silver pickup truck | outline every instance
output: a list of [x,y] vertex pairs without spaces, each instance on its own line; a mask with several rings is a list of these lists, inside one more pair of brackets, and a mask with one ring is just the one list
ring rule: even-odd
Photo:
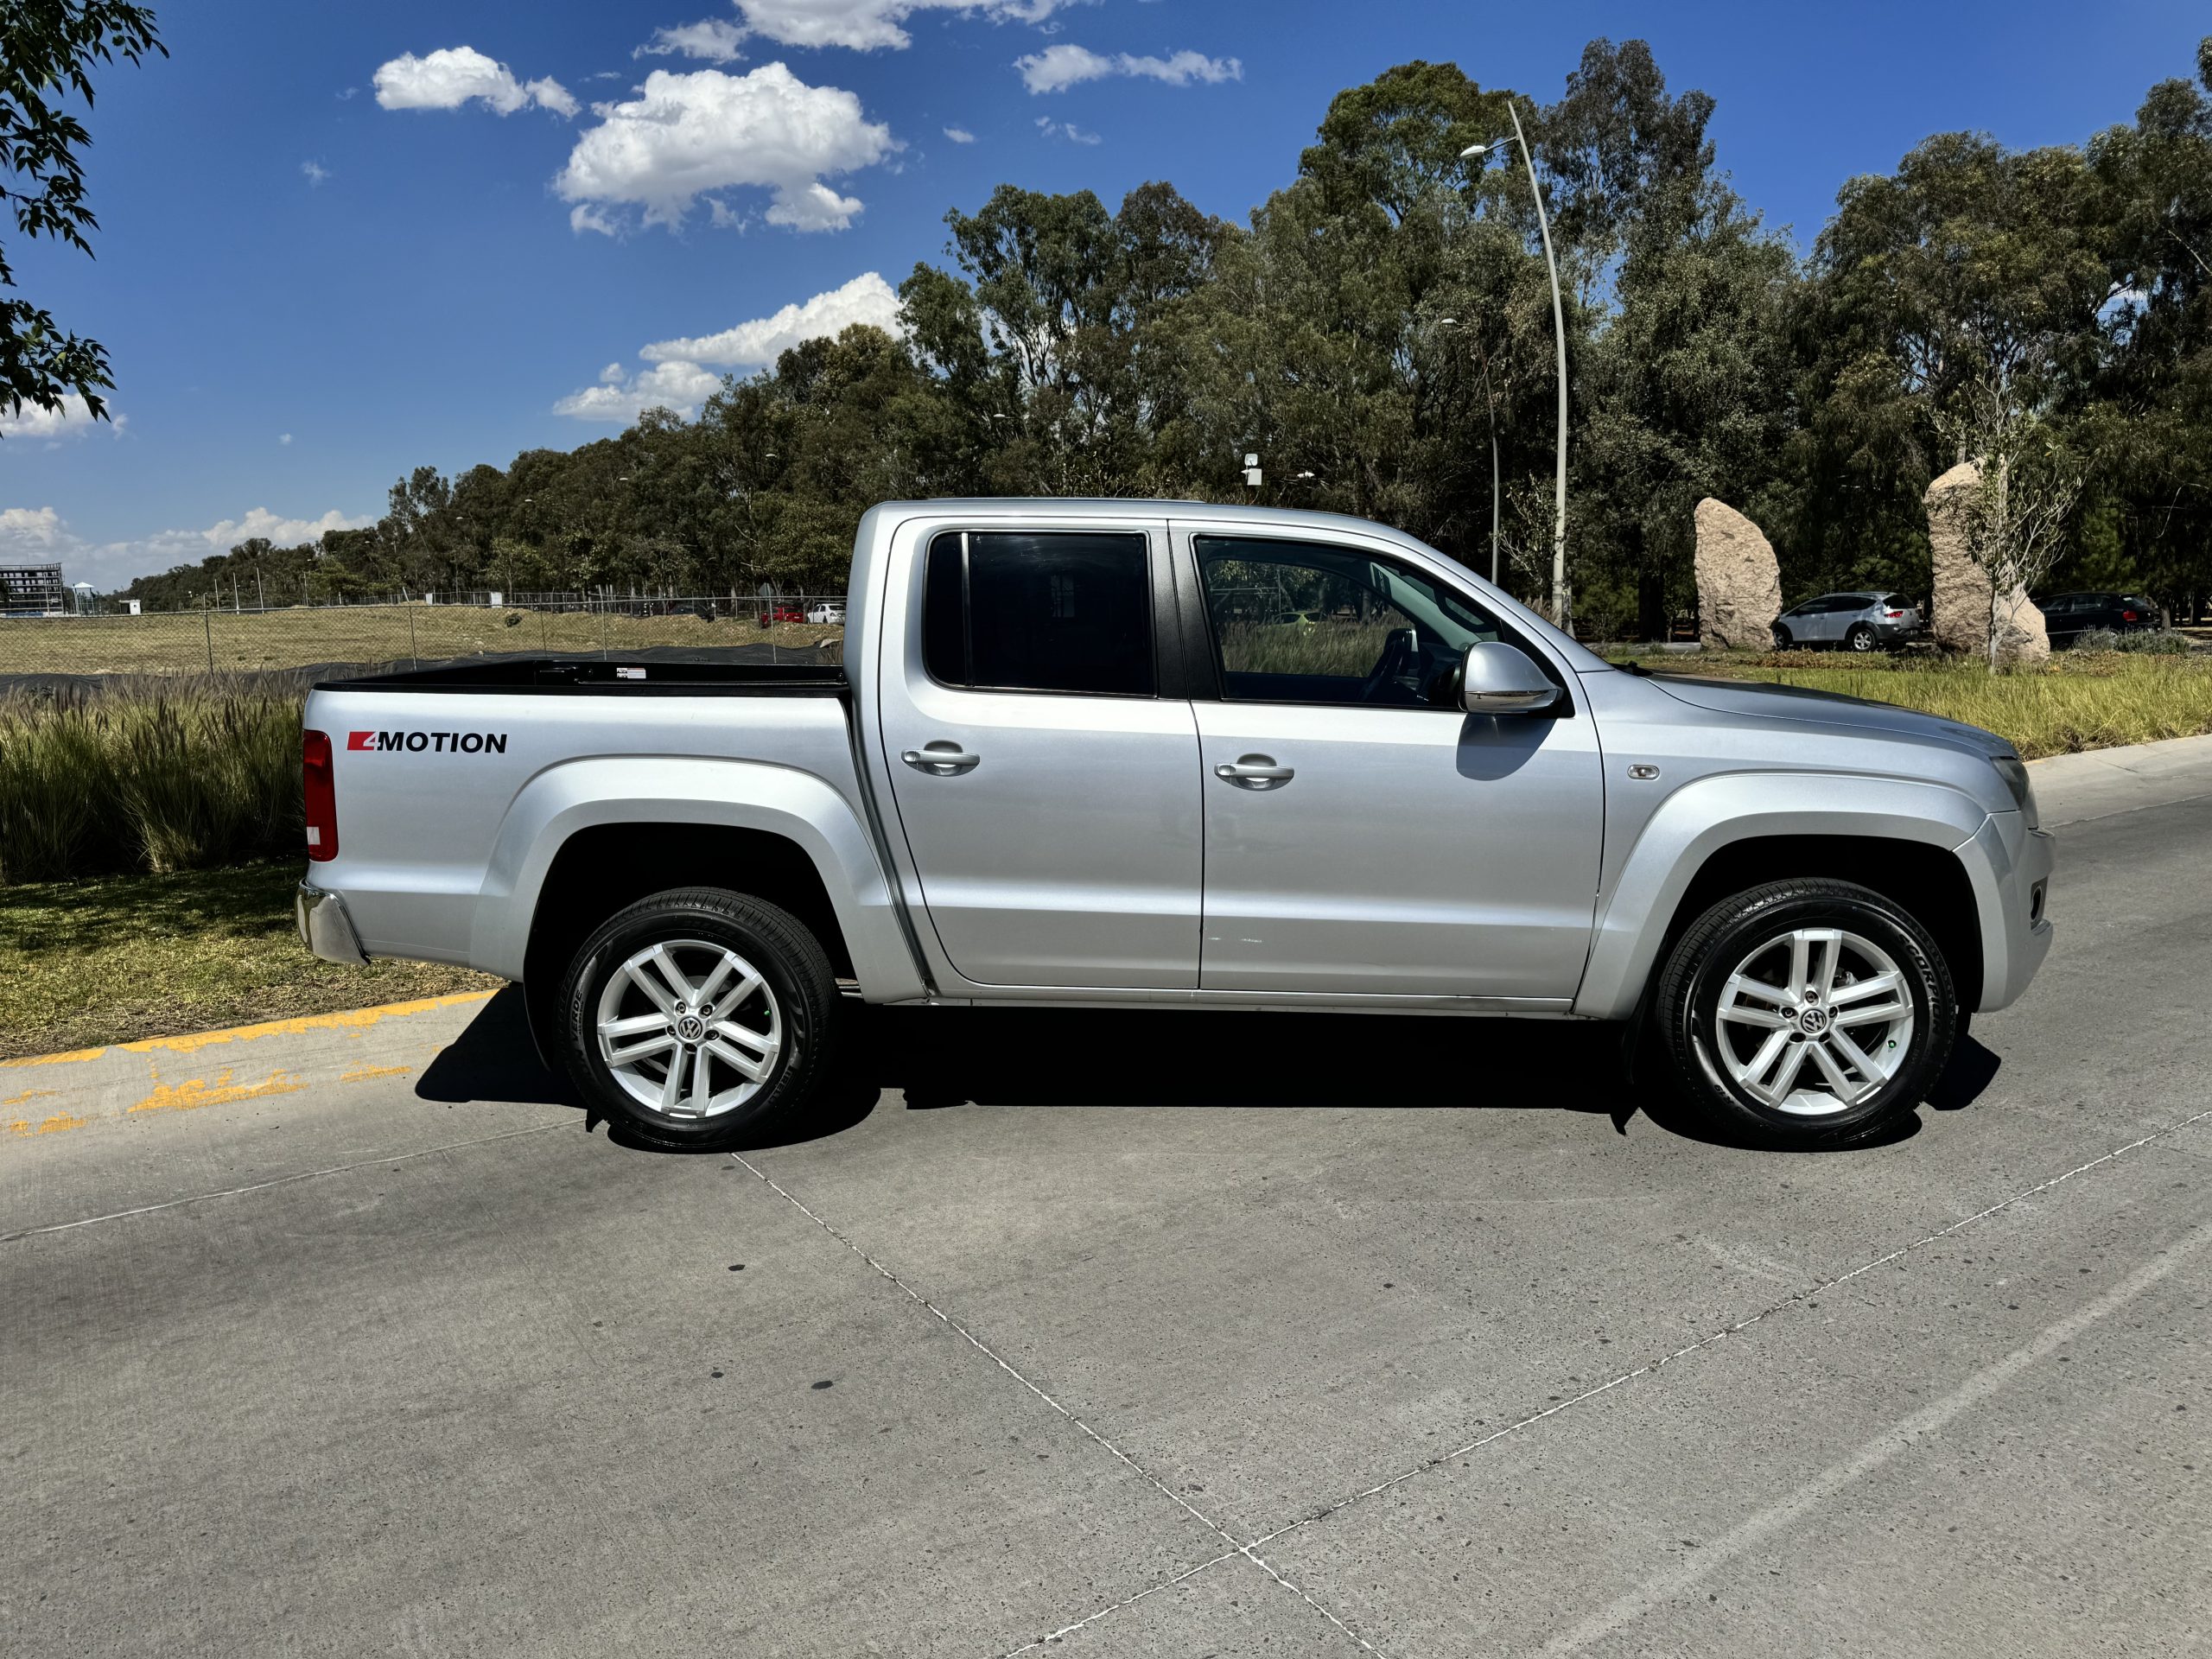
[[310,878],[299,890],[302,938],[331,961],[387,956],[464,963],[521,982],[537,1041],[597,1107],[657,1145],[731,1145],[804,1109],[836,1057],[849,1000],[954,1007],[984,1003],[1453,1014],[1616,1022],[1688,1096],[1739,1133],[1797,1145],[1862,1139],[1920,1103],[1969,1014],[2018,998],[2050,946],[2044,904],[2052,858],[2019,758],[1987,732],[1891,707],[1780,688],[1646,675],[1612,667],[1464,568],[1402,533],[1335,515],[1149,501],[938,500],[878,505],[859,527],[841,667],[512,659],[319,685],[304,718]]

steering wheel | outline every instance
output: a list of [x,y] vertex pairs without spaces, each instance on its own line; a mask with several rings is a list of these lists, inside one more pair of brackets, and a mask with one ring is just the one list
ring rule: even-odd
[[1363,684],[1362,702],[1382,702],[1384,694],[1400,673],[1418,665],[1419,646],[1417,632],[1412,626],[1389,629],[1378,660]]

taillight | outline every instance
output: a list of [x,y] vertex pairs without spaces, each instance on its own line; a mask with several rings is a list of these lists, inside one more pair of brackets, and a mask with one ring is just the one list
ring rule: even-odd
[[326,861],[336,857],[339,849],[332,746],[327,733],[311,729],[302,732],[302,774],[307,849],[310,861]]
[[1885,613],[1886,618],[1890,620],[1899,620],[1905,614],[1902,609],[1889,609]]
[[2126,622],[2133,623],[2139,620],[2139,613],[2131,609],[2124,609],[2121,613],[2121,620]]

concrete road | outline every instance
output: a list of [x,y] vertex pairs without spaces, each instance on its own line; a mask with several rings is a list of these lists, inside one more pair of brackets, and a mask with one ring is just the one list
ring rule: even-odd
[[867,1021],[865,1071],[816,1138],[721,1157],[654,1156],[609,1141],[530,1060],[510,995],[346,1024],[311,1023],[0,1071],[0,1649],[10,1654],[1002,1655],[1052,1647],[1108,1655],[2171,1654],[2205,1650],[2212,1539],[2212,744],[2041,768],[2038,786],[2062,834],[2056,954],[2018,1007],[1984,1020],[1911,1132],[1872,1150],[1796,1158],[1714,1145],[1617,1084],[1606,1045],[1577,1028],[1433,1020],[925,1013]]

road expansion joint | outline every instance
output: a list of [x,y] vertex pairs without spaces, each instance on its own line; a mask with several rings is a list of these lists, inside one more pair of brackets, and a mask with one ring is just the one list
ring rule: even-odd
[[[1250,1560],[1326,1614],[1326,1611],[1270,1567],[1256,1552],[1522,1431],[1650,1376],[1882,1268],[1897,1264],[1927,1248],[2072,1180],[2212,1120],[2209,1108],[2152,1131],[1860,1264],[1779,1299],[1687,1344],[1440,1453],[1433,1454],[1392,1476],[1306,1512],[1283,1526],[1235,1546],[1233,1549],[1090,1614],[1047,1637],[1012,1650],[1006,1659],[1085,1627],[1238,1554]],[[1379,1650],[1328,1614],[1365,1651]],[[2192,1235],[2179,1253],[2191,1253],[2207,1240]],[[2101,1298],[2089,1318],[2107,1312]],[[2158,1272],[2160,1276],[2178,1256],[2172,1255]],[[2010,1367],[2017,1356],[2009,1356],[1995,1370]],[[2149,1276],[2130,1295],[2152,1281]]]
[[1056,1641],[1149,1595],[1185,1581],[1221,1563],[1242,1556],[1305,1604],[1365,1653],[1379,1651],[1329,1609],[1255,1553],[1255,1544],[1241,1542],[1227,1529],[1010,1363],[959,1320],[911,1286],[846,1234],[742,1154],[730,1154],[734,1161],[793,1206],[918,1306],[990,1361],[995,1366],[1103,1452],[1213,1534],[1226,1547],[1221,1553],[1179,1572],[1116,1604],[1011,1650],[1007,1658]]

